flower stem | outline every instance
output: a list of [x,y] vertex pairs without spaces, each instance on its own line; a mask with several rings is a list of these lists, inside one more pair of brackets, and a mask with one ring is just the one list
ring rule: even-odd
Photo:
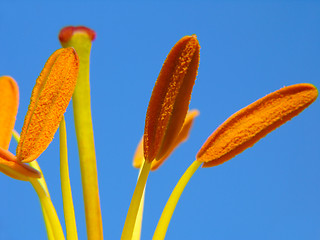
[[93,127],[91,113],[91,105],[90,88],[89,71],[90,55],[92,40],[84,28],[80,28],[72,34],[71,38],[65,42],[61,42],[63,47],[73,47],[76,51],[79,57],[80,62],[77,83],[72,99],[73,103],[74,119],[79,153],[81,173],[86,218],[87,234],[88,240],[103,240],[103,230],[100,203],[98,182],[96,158],[94,140]]
[[189,181],[195,172],[200,166],[203,163],[196,161],[194,161],[189,167],[180,179],[171,194],[169,198],[163,211],[155,231],[153,238],[153,240],[161,240],[165,238],[166,232],[172,216],[176,206],[183,191]]
[[60,136],[60,169],[61,185],[63,201],[64,215],[65,217],[67,237],[68,240],[77,240],[78,238],[76,223],[72,194],[69,175],[68,157],[67,148],[67,142],[66,127],[64,117],[60,124],[59,132]]
[[143,219],[144,202],[145,196],[145,190],[144,188],[143,194],[141,198],[141,199],[138,211],[136,218],[136,220],[132,236],[132,240],[140,240],[141,238],[142,218]]
[[147,161],[145,161],[142,167],[142,169],[135,189],[133,195],[127,215],[122,233],[121,240],[127,240],[132,239],[132,237],[136,221],[137,213],[138,215],[139,207],[141,202],[141,198],[143,194],[147,180],[150,171],[151,165],[152,164]]
[[69,26],[61,30],[59,36],[62,47],[73,47],[76,51],[80,59],[79,72],[76,87],[72,97],[74,119],[78,144],[80,163],[82,186],[87,228],[87,234],[88,240],[103,240],[102,218],[101,214],[99,192],[97,168],[93,131],[91,112],[90,81],[90,54],[94,31],[85,27],[75,27]]
[[47,195],[45,190],[37,179],[31,178],[30,177],[30,182],[33,186],[37,193],[42,207],[44,210],[44,217],[45,221],[47,218],[48,222],[46,220],[46,227],[50,226],[52,228],[46,232],[51,231],[54,237],[54,239],[64,240],[65,239],[63,231],[58,217],[54,207],[51,200],[50,196]]
[[[138,212],[136,218],[135,224],[132,237],[132,240],[140,240],[141,236],[142,221],[143,217],[144,204],[145,194],[145,189],[146,185],[145,185],[143,193],[141,198],[139,207]],[[138,176],[138,180],[141,173],[142,168],[140,168],[139,174]]]
[[[40,203],[42,211],[47,232],[48,238],[49,240],[64,239],[64,234],[58,217],[54,207],[52,203],[46,182],[40,167],[36,160],[33,161],[28,164],[41,173],[41,178],[36,179],[34,178],[29,178],[30,182],[34,188],[39,198]],[[14,139],[18,142],[20,141],[20,137],[19,133],[14,129],[12,133]]]
[[55,239],[52,227],[48,217],[45,210],[41,204],[41,209],[43,214],[44,220],[46,227],[47,234],[48,238],[48,240],[55,240]]

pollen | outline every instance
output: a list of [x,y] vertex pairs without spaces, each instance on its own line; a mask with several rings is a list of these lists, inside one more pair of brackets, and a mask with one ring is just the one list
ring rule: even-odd
[[19,91],[18,86],[14,79],[8,76],[2,76],[0,79],[0,124],[1,128],[0,135],[0,147],[5,148],[3,149],[8,149],[12,134],[12,131],[14,127],[15,122],[18,109],[19,99]]
[[188,110],[192,89],[196,79],[200,55],[200,46],[195,35],[184,37],[177,42],[168,55],[164,63],[154,87],[147,111],[145,124],[144,141],[144,156],[146,160],[150,162],[155,159],[159,160],[165,155],[178,135],[184,122]]
[[24,124],[22,129],[20,141],[17,148],[16,153],[18,161],[29,162],[36,159],[48,146],[52,140],[54,135],[65,112],[73,93],[76,83],[78,73],[79,63],[78,56],[73,48],[66,48],[58,50],[51,55],[37,80],[33,90],[27,114],[25,118]]
[[292,118],[300,113],[312,103],[317,98],[318,94],[316,87],[311,84],[298,84],[286,87],[285,87],[266,96],[260,99],[237,112],[230,117],[221,125],[220,125],[206,141],[200,150],[197,155],[197,161],[204,162],[203,167],[212,167],[223,163],[229,160],[246,149],[253,146],[258,141],[272,131]]

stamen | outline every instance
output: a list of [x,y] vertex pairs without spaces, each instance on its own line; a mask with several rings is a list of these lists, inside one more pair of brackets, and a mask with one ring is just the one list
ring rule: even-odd
[[187,113],[191,96],[192,89],[196,78],[199,61],[200,46],[195,35],[184,37],[173,47],[164,63],[152,93],[146,116],[144,138],[144,156],[146,160],[150,162],[155,159],[159,159],[164,156],[178,135],[180,131]]
[[76,83],[78,72],[79,62],[78,57],[73,48],[66,48],[64,49],[60,49],[53,53],[45,65],[43,70],[37,80],[31,96],[31,100],[21,133],[21,138],[17,148],[16,154],[19,161],[28,162],[35,160],[48,146],[52,140],[72,96]]
[[254,145],[259,140],[278,127],[297,115],[310,105],[317,98],[318,94],[316,87],[311,84],[298,84],[286,87],[285,87],[266,96],[249,105],[231,116],[221,125],[220,125],[206,141],[200,150],[197,155],[197,160],[204,163],[202,167],[212,167],[223,163],[229,160],[246,149]]

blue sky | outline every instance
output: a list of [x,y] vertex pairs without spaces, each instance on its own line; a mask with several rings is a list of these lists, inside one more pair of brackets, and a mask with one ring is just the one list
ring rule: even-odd
[[[33,86],[48,57],[60,46],[57,36],[61,28],[68,25],[84,25],[96,30],[97,37],[92,46],[91,69],[92,108],[105,239],[119,239],[139,171],[131,166],[133,153],[143,132],[145,115],[152,89],[163,62],[173,45],[183,36],[196,34],[201,46],[199,71],[189,108],[198,108],[201,114],[196,120],[188,141],[179,147],[165,164],[157,171],[150,174],[147,185],[142,239],[151,239],[162,210],[173,188],[185,170],[194,160],[196,154],[208,136],[231,114],[261,97],[284,86],[304,82],[311,83],[320,88],[320,29],[320,3],[316,1],[225,1],[125,2],[59,2],[55,3],[27,2],[1,2],[0,75],[9,75],[15,78],[20,88],[20,104],[15,128],[20,132]],[[253,147],[218,167],[198,170],[189,183],[179,202],[169,227],[166,239],[218,239],[222,240],[245,239],[319,239],[320,235],[320,150],[319,146],[320,124],[320,103],[319,99],[298,116],[263,139]],[[38,200],[31,184],[14,180],[0,173],[0,239],[12,240],[21,239],[46,239],[46,233]],[[84,214],[78,157],[71,104],[66,113],[68,138],[70,173],[80,239],[86,239]],[[38,160],[46,178],[53,201],[63,225],[62,201],[59,176],[58,134],[54,140]],[[13,141],[9,149],[14,153],[16,145]]]

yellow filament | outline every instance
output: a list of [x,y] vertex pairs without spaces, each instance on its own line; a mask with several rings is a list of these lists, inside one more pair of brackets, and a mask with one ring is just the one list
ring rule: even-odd
[[47,195],[45,190],[41,185],[36,179],[30,179],[30,183],[32,184],[38,195],[41,205],[44,210],[44,218],[46,222],[46,227],[50,229],[46,231],[50,234],[49,236],[53,235],[55,240],[56,239],[63,240],[65,239],[61,225],[58,217],[54,207],[51,200],[50,196]]
[[153,238],[153,240],[162,240],[164,239],[172,216],[176,206],[179,200],[181,195],[187,184],[195,172],[199,167],[201,163],[197,161],[194,161],[189,167],[180,179],[171,194],[169,198],[163,211],[155,231]]
[[80,64],[79,73],[76,87],[72,98],[73,104],[74,117],[78,146],[81,172],[84,200],[88,240],[99,240],[103,239],[103,232],[102,219],[100,205],[97,170],[95,150],[91,111],[90,85],[89,76],[90,51],[91,49],[92,32],[88,33],[88,29],[79,28],[72,32],[65,42],[61,42],[63,47],[74,47],[79,56]]
[[77,240],[78,238],[76,223],[72,194],[69,175],[68,159],[67,146],[67,142],[66,127],[64,118],[63,117],[60,126],[60,168],[61,186],[63,201],[63,206],[66,225],[67,235],[67,239],[73,240]]
[[[52,202],[48,204],[44,203],[47,201],[51,201],[50,196],[45,179],[41,170],[41,169],[36,160],[29,163],[30,166],[35,169],[41,174],[41,178],[35,179],[37,180],[32,181],[28,179],[34,188],[37,193],[39,197],[40,202],[46,228],[48,237],[49,240],[56,240],[55,235],[58,236],[61,234],[54,233],[55,231],[53,228],[54,223],[53,225],[51,222],[56,221],[57,217],[56,214],[52,215],[52,214],[48,215],[47,212],[51,212],[51,210],[49,210],[45,209],[49,206],[54,208]],[[20,137],[19,133],[15,130],[13,130],[12,134],[14,138],[18,143],[20,139]],[[60,228],[58,225],[58,229],[62,229],[60,224]]]
[[133,239],[132,238],[137,216],[139,209],[141,201],[149,173],[150,171],[151,163],[145,161],[142,167],[142,169],[135,189],[131,201],[127,215],[122,233],[121,240]]
[[[132,237],[132,240],[140,240],[141,236],[142,221],[143,217],[144,206],[145,194],[145,187],[141,198],[141,199],[138,211],[136,218],[135,224]],[[138,179],[141,173],[142,168],[140,168],[139,174]]]

